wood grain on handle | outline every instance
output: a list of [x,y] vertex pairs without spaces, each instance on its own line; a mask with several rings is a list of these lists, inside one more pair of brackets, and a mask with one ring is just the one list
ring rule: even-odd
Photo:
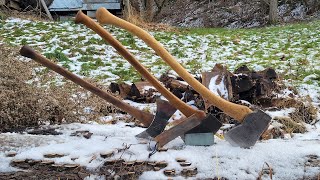
[[104,99],[108,102],[128,113],[137,119],[147,127],[149,126],[154,118],[152,114],[142,111],[131,106],[127,104],[113,96],[102,90],[96,87],[90,83],[82,79],[76,75],[67,70],[52,62],[45,57],[38,53],[28,46],[23,46],[20,51],[20,55],[30,58],[43,65],[54,71],[82,87],[87,90],[100,97]]
[[106,41],[117,50],[119,54],[123,56],[132,66],[150,82],[175,108],[179,109],[182,113],[188,117],[196,113],[200,113],[201,111],[193,109],[192,107],[186,104],[178,98],[167,89],[152,75],[149,72],[127,49],[117,40],[106,30],[97,23],[80,11],[79,11],[76,16],[75,21],[77,23],[81,23],[85,25],[89,28],[96,32],[98,34]]
[[214,105],[223,111],[228,115],[234,118],[240,122],[242,122],[247,115],[253,111],[245,106],[239,105],[228,101],[214,94],[208,89],[204,86],[198,81],[181,66],[177,61],[158,41],[148,33],[142,29],[128,22],[113,15],[104,8],[99,8],[96,13],[96,17],[98,21],[103,24],[111,24],[127,30],[128,31],[137,36],[141,39],[148,45],[175,71],[192,87],[198,92],[206,99]]

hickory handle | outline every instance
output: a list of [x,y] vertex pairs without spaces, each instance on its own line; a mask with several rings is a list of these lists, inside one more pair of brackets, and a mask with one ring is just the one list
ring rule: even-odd
[[137,119],[147,127],[149,126],[154,118],[152,114],[142,111],[131,106],[127,104],[113,96],[102,90],[96,87],[92,84],[82,79],[76,75],[67,70],[52,62],[45,57],[35,51],[30,47],[25,45],[20,49],[20,53],[21,55],[32,59],[50,69],[54,71],[75,83],[79,85],[85,89],[100,97],[119,108],[128,113]]
[[181,111],[184,115],[188,117],[196,113],[203,112],[198,110],[197,110],[186,104],[178,98],[167,89],[152,75],[149,72],[127,49],[117,40],[106,30],[97,23],[95,22],[81,11],[79,11],[76,16],[75,18],[75,22],[77,23],[81,23],[85,25],[89,28],[96,32],[99,35],[107,42],[117,50],[119,54],[123,56],[131,65],[151,83],[173,106]]
[[204,86],[198,81],[181,66],[177,61],[158,41],[148,33],[142,29],[128,22],[113,15],[104,8],[99,8],[96,13],[96,17],[99,23],[104,24],[111,24],[127,30],[141,39],[149,46],[179,75],[192,87],[198,92],[206,99],[215,106],[222,110],[224,113],[232,117],[240,122],[242,122],[246,116],[252,112],[252,110],[245,106],[232,103],[214,94],[208,89]]

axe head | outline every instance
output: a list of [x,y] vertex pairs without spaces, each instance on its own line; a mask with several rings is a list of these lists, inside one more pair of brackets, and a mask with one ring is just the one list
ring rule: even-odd
[[[165,131],[159,135],[155,137],[155,139],[158,143],[158,147],[162,147],[163,146],[172,140],[179,136],[184,136],[187,132],[196,134],[195,133],[199,132],[206,131],[213,133],[217,132],[221,126],[222,125],[220,121],[213,116],[209,114],[210,115],[200,115],[199,112],[187,118],[183,118],[182,121],[178,124]],[[204,129],[203,126],[208,126],[210,127]],[[206,123],[202,124],[203,120]],[[203,113],[201,110],[200,112]]]
[[244,120],[243,123],[233,128],[224,135],[225,139],[232,145],[235,146],[239,146],[243,148],[249,148],[255,145],[256,141],[260,138],[261,134],[267,129],[270,122],[272,118],[268,115],[260,110],[258,110],[247,115]]
[[176,112],[176,108],[174,107],[167,101],[159,99],[157,99],[156,102],[157,108],[155,116],[149,127],[144,131],[143,132],[136,135],[135,137],[145,139],[152,139],[158,135],[164,130],[166,126],[168,121],[172,115]]
[[201,124],[195,127],[187,132],[186,133],[186,134],[203,133],[210,133],[214,134],[219,130],[222,125],[222,124],[216,117],[211,114],[207,114],[206,118],[202,120]]

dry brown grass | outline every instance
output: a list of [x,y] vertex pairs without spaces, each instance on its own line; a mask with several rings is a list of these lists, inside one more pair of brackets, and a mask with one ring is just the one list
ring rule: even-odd
[[47,21],[48,19],[45,13],[40,12],[40,11],[35,9],[31,10],[27,10],[19,11],[11,9],[5,6],[0,6],[0,15],[3,15],[5,17],[12,17],[26,19],[37,21]]
[[281,99],[277,99],[273,100],[273,105],[276,107],[281,109],[286,108],[295,108],[294,112],[290,113],[288,117],[277,117],[273,119],[283,124],[285,132],[290,133],[303,133],[306,131],[305,124],[311,124],[311,125],[316,123],[318,119],[317,115],[318,109],[312,103],[311,99],[303,98],[279,98]]
[[[26,82],[34,77],[33,68],[39,65],[32,61],[28,62],[21,61],[17,58],[19,47],[11,47],[4,45],[0,45],[0,121],[0,132],[7,131],[17,131],[22,130],[28,127],[34,127],[46,122],[55,123],[68,122],[77,122],[82,121],[95,120],[99,117],[105,115],[113,114],[116,110],[113,106],[109,104],[74,84],[70,82],[66,82],[63,86],[58,86],[52,85],[47,88],[38,87],[38,83],[31,84]],[[44,83],[53,79],[57,74],[51,72],[40,75],[35,75]],[[84,109],[88,106],[91,111],[87,113]],[[103,109],[108,109],[108,111],[103,111]],[[107,88],[101,87],[99,87],[105,89]]]
[[68,112],[67,109],[63,108],[56,99],[46,94],[44,90],[27,83],[25,81],[32,79],[32,68],[36,66],[33,62],[24,62],[20,61],[16,58],[18,55],[18,47],[9,47],[4,45],[0,45],[1,58],[0,65],[0,106],[0,131],[4,131],[19,130],[28,127],[36,126],[46,121],[54,123],[61,122],[64,117],[72,117],[72,113]]
[[130,13],[124,11],[124,19],[129,22],[136,25],[137,26],[148,31],[150,30],[159,31],[173,32],[177,32],[178,30],[178,29],[166,24],[158,23],[154,23],[145,21],[134,8],[131,7],[130,9]]

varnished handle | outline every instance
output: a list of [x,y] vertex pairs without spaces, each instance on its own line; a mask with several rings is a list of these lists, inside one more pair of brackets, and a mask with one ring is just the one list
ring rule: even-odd
[[147,127],[149,126],[154,118],[152,114],[142,111],[131,106],[127,104],[113,96],[102,90],[96,87],[90,83],[84,80],[67,70],[63,68],[52,62],[45,57],[38,53],[28,46],[23,46],[20,50],[20,54],[23,56],[30,58],[41,64],[54,71],[75,83],[79,85],[85,89],[88,90],[94,94],[104,99],[108,102],[112,104],[126,112],[130,114],[137,119]]
[[119,54],[123,56],[132,66],[150,82],[175,108],[179,109],[182,113],[188,117],[198,112],[199,114],[199,110],[195,110],[190,106],[186,104],[178,98],[168,90],[152,75],[149,72],[128,50],[105,29],[95,22],[89,17],[85,15],[82,11],[79,11],[76,16],[75,21],[77,23],[81,23],[85,25],[89,28],[96,32],[98,34],[107,42],[117,50]]
[[186,82],[198,92],[206,99],[214,105],[223,111],[228,115],[234,118],[240,122],[242,122],[245,117],[250,113],[252,113],[252,110],[245,106],[239,105],[228,101],[214,94],[208,89],[204,86],[198,81],[182,67],[168,51],[153,37],[148,33],[142,29],[128,22],[113,15],[104,8],[99,8],[96,13],[96,17],[98,21],[103,24],[111,24],[127,30],[141,39],[155,51],[166,63],[170,65],[172,69],[176,71]]

